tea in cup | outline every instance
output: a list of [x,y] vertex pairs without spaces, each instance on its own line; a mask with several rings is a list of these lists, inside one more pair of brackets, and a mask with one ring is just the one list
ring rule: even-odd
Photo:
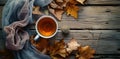
[[50,38],[54,36],[57,32],[58,28],[58,24],[55,18],[51,16],[43,15],[45,16],[42,16],[37,20],[35,28],[36,28],[36,31],[38,35],[36,36],[34,40],[36,40],[40,37],[39,36],[43,38]]

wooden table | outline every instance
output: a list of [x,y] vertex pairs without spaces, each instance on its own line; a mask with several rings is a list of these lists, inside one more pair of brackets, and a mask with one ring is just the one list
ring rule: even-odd
[[[76,21],[73,17],[68,16],[67,17],[65,13],[64,16],[63,14],[62,21],[58,21],[59,25],[59,30],[55,37],[56,39],[60,39],[65,38],[65,41],[68,41],[73,37],[78,40],[78,42],[82,45],[89,45],[96,50],[96,53],[94,58],[97,59],[120,59],[120,0],[88,0],[86,4],[84,6],[80,6],[79,17]],[[69,26],[70,28],[70,34],[66,37],[63,36],[60,29],[61,26]],[[1,3],[0,6],[0,20],[1,18],[1,14],[4,3]],[[35,34],[36,33],[34,28],[30,28],[31,34]],[[0,33],[2,33],[2,29],[0,25]],[[0,40],[2,40],[2,39],[1,35],[3,34],[0,34]],[[1,43],[3,41],[0,41],[0,45]],[[1,19],[0,21],[1,23]]]

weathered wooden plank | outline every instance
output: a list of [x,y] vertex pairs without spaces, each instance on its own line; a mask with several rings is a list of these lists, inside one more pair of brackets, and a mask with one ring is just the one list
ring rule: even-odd
[[98,56],[95,55],[93,59],[120,59],[120,56],[116,54],[107,54],[109,55],[104,54],[102,55],[96,55]]
[[87,3],[90,4],[120,4],[120,0],[87,0]]
[[[65,38],[66,39],[70,39],[74,37],[74,38],[84,40],[120,40],[120,32],[118,32],[114,30],[70,30],[70,33],[68,35],[64,36],[64,34],[60,31],[62,30],[58,30],[58,32],[54,38],[59,39]],[[36,35],[37,34],[35,30],[31,30],[29,31],[31,35]]]
[[[100,30],[98,29],[102,30],[100,29],[104,30],[108,29],[109,30],[120,30],[120,22],[119,24],[120,20],[112,20],[110,21],[64,21],[58,22],[58,26],[59,30],[62,26],[67,26],[71,29],[86,29],[84,30],[92,29],[92,30],[94,29],[97,30],[95,29]],[[35,24],[31,25],[30,24],[27,28],[31,29],[35,29]]]
[[85,22],[79,21],[65,21],[59,22],[59,28],[62,26],[70,26],[68,27],[75,29],[73,28],[78,29],[120,29],[120,22],[119,24],[120,20],[115,20],[113,21],[106,21],[108,22],[104,21],[99,21],[91,22],[93,21],[89,22],[91,21],[86,22],[85,20]]
[[[120,18],[119,14],[120,16],[120,9],[119,11],[120,7],[120,6],[86,6],[84,7],[80,7],[81,9],[79,11],[78,15],[79,15],[77,20],[80,21],[104,21],[115,20],[119,20]],[[65,21],[69,20],[73,20],[71,21],[75,20],[73,17],[65,15],[67,14],[65,13],[64,12],[62,19],[63,20],[67,20]]]
[[120,16],[120,9],[119,11],[120,7],[119,6],[113,7],[115,6],[85,6],[87,7],[82,7],[80,11],[79,12],[79,16],[76,22],[75,19],[72,17],[68,16],[65,14],[64,14],[61,22],[59,22],[60,27],[61,26],[68,25],[69,23],[70,28],[82,28],[80,29],[84,28],[82,29],[88,28],[103,29],[119,29],[120,25],[119,27],[120,23],[119,25],[120,20],[119,20],[120,18],[119,14]]
[[[86,30],[78,30],[76,31],[72,30],[70,31],[71,33],[67,36],[63,36],[62,33],[61,34],[59,30],[57,34],[53,39],[60,39],[64,38],[66,43],[67,42],[72,38],[74,37],[74,38],[78,40],[78,41],[82,46],[89,45],[93,48],[95,49],[97,54],[119,54],[120,52],[119,48],[120,50],[120,42],[119,44],[120,40],[120,32],[118,32],[110,30],[101,30],[89,31],[92,33],[88,33],[90,32]],[[33,34],[30,35],[35,35],[36,34],[35,30],[33,30],[29,31]],[[102,33],[102,34],[99,33],[103,32]]]

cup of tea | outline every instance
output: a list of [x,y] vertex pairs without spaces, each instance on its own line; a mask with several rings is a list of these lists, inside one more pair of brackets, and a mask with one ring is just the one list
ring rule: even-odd
[[35,40],[36,40],[40,37],[45,38],[51,38],[52,37],[57,33],[58,29],[58,24],[55,18],[51,16],[45,15],[43,16],[41,16],[37,21],[35,27],[37,34],[34,39]]

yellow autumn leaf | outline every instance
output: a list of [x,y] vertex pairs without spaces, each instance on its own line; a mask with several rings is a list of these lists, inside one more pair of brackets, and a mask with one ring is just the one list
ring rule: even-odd
[[74,17],[74,18],[78,18],[78,14],[79,8],[77,5],[76,7],[77,1],[73,0],[69,0],[69,1],[66,6],[66,9],[67,15],[70,15]]

